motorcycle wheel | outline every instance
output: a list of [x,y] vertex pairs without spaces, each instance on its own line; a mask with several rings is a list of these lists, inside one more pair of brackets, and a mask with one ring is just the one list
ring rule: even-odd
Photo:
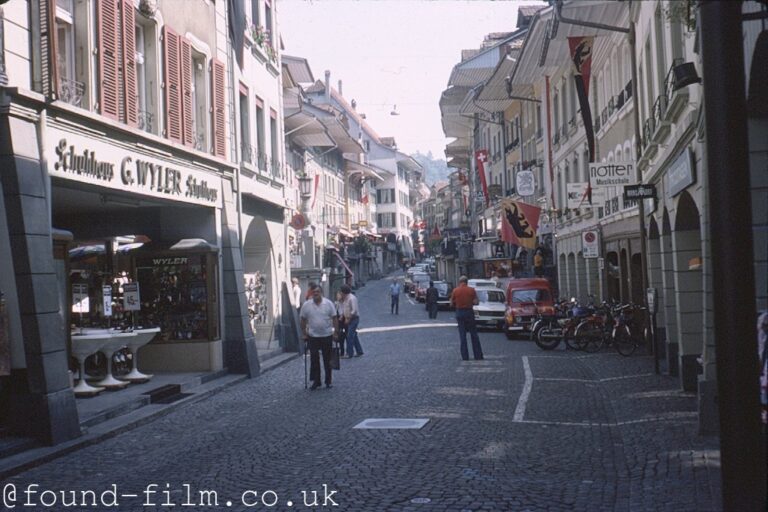
[[535,342],[540,349],[545,350],[553,350],[559,345],[562,339],[562,329],[556,329],[550,326],[544,326],[539,329]]

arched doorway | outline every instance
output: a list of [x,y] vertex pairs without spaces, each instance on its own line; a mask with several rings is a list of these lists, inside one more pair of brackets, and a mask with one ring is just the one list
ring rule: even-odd
[[662,216],[662,226],[660,239],[661,253],[663,298],[664,310],[664,334],[666,342],[666,349],[668,369],[668,373],[673,376],[678,376],[678,354],[677,309],[675,295],[673,260],[672,233],[668,211],[665,207]]
[[589,291],[588,287],[587,268],[586,264],[587,260],[583,257],[583,253],[581,251],[576,255],[577,269],[577,291],[579,299],[584,302],[588,301],[589,295],[594,293],[594,291]]
[[568,283],[567,288],[568,297],[577,297],[576,272],[575,254],[572,252],[567,255],[568,280],[567,278]]
[[680,354],[680,371],[682,389],[688,391],[696,392],[700,365],[697,360],[703,350],[703,280],[701,268],[702,247],[699,216],[699,210],[690,195],[684,191],[678,198],[673,234],[674,259],[673,263],[678,335]]
[[664,358],[664,343],[663,345],[664,336],[662,332],[665,324],[662,267],[662,257],[661,240],[658,225],[655,218],[651,216],[648,228],[648,273],[649,287],[656,289],[656,329],[657,357]]
[[[244,238],[243,250],[244,260],[244,282],[251,325],[258,345],[260,349],[268,348],[275,335],[274,330],[275,298],[274,269],[274,258],[272,252],[272,240],[265,219],[257,215],[249,222]],[[260,345],[265,342],[267,346]]]

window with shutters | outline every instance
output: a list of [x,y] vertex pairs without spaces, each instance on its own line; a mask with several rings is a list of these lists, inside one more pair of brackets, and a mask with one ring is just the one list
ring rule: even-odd
[[135,33],[136,99],[136,124],[139,129],[152,134],[157,134],[161,133],[162,117],[158,115],[161,110],[159,90],[160,77],[158,72],[160,56],[157,41],[158,28],[154,21],[139,15],[135,15]]
[[280,178],[280,165],[278,147],[278,143],[280,135],[278,131],[277,115],[276,110],[270,109],[270,125],[271,147],[271,168],[270,170],[273,177]]
[[55,45],[56,52],[55,59],[56,67],[58,99],[76,106],[88,108],[89,104],[86,94],[86,82],[84,78],[84,71],[77,66],[78,59],[76,53],[76,48],[83,48],[77,44],[83,39],[83,34],[77,33],[81,25],[76,21],[84,15],[84,8],[76,9],[74,0],[56,0],[55,7]]
[[240,126],[241,140],[241,159],[245,162],[250,163],[253,161],[252,156],[250,127],[249,120],[248,89],[244,85],[240,84],[239,103]]
[[259,170],[264,171],[266,170],[267,157],[266,156],[265,135],[264,102],[258,97],[256,97],[256,139],[258,159],[258,166]]
[[207,56],[193,49],[192,52],[192,119],[194,142],[194,147],[199,150],[207,152],[210,146],[209,141],[209,124],[207,120],[208,105],[207,72]]

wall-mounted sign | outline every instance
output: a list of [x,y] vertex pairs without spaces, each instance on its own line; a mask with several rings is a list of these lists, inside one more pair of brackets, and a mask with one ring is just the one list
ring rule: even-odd
[[535,184],[534,173],[528,170],[524,170],[518,172],[516,176],[516,188],[518,195],[525,197],[534,195],[535,189]]
[[107,286],[103,286],[102,290],[103,302],[103,316],[108,317],[112,316],[112,287],[108,285]]
[[368,225],[368,221],[366,220],[360,220],[358,223],[359,226],[362,227],[367,227]]
[[589,230],[582,233],[582,253],[584,258],[599,258],[599,245],[598,232],[593,230]]
[[128,283],[123,285],[123,294],[124,310],[129,311],[138,311],[141,309],[139,288],[139,283]]
[[599,163],[589,163],[589,177],[593,188],[600,187],[606,187],[632,185],[636,183],[636,170],[634,162],[603,162]]
[[307,224],[306,219],[304,215],[300,213],[295,213],[291,220],[290,225],[293,229],[298,230],[303,230]]
[[55,128],[49,128],[51,137],[59,142],[46,155],[52,164],[51,175],[67,179],[127,192],[132,192],[148,196],[171,199],[208,206],[221,206],[221,179],[216,175],[206,171],[185,167],[174,161],[128,152],[123,148],[112,145],[105,140],[96,139],[61,131]]
[[90,313],[89,305],[88,284],[72,284],[72,312],[77,314]]
[[597,188],[593,187],[591,191],[591,204],[588,200],[587,193],[588,182],[581,182],[579,183],[569,183],[566,185],[567,199],[567,208],[572,209],[598,207],[603,206],[607,199],[606,189],[601,187]]
[[600,257],[597,259],[598,265],[598,270],[600,270],[600,271],[604,270],[604,258]]
[[670,197],[674,197],[696,181],[695,170],[693,163],[693,154],[690,148],[686,148],[675,160],[668,168],[665,174],[666,188]]
[[625,201],[632,200],[647,199],[656,197],[656,187],[652,184],[639,184],[626,186],[624,188],[623,196]]

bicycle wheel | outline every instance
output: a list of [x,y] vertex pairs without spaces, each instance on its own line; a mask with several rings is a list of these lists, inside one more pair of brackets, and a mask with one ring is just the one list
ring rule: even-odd
[[575,331],[576,344],[581,347],[585,351],[589,353],[595,353],[602,349],[604,342],[602,329],[598,326],[590,322],[583,322],[578,325]]
[[558,327],[556,328],[549,325],[545,325],[539,329],[535,342],[536,342],[537,346],[543,350],[553,350],[559,345],[562,338],[562,329]]
[[585,346],[585,340],[576,338],[574,333],[576,329],[565,329],[563,332],[563,338],[567,347],[574,350],[584,350]]
[[613,330],[613,342],[618,353],[624,356],[629,356],[634,353],[638,346],[637,339],[636,341],[629,331],[628,327],[622,326]]

